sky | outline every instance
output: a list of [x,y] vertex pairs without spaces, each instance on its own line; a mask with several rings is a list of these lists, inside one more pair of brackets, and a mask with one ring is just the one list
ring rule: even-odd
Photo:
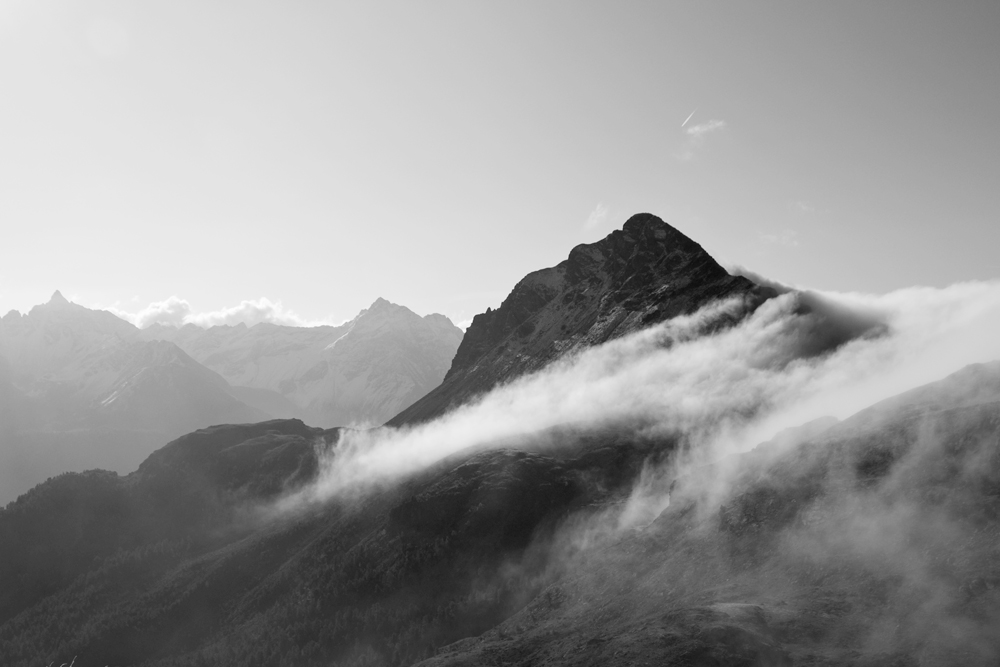
[[440,311],[460,323],[499,303],[525,273],[559,263],[575,245],[602,239],[635,212],[653,212],[694,239],[725,265],[740,265],[784,283],[828,290],[883,293],[905,287],[1000,279],[1000,2],[715,3],[711,2],[400,2],[0,0],[0,313],[45,302],[56,288],[76,303],[134,314],[163,301],[205,321],[226,313],[253,311],[294,323],[342,322],[381,296],[423,314]]

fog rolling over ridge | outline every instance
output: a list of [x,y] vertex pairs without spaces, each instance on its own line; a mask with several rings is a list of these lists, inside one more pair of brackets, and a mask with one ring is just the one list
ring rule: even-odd
[[714,302],[696,312],[563,357],[539,372],[515,379],[438,418],[420,425],[345,433],[319,486],[321,496],[381,478],[405,475],[459,451],[493,446],[506,447],[524,440],[530,448],[542,448],[551,429],[614,430],[638,434],[683,435],[694,463],[704,464],[746,450],[778,431],[830,414],[841,418],[912,386],[931,382],[966,365],[1000,357],[1000,343],[992,334],[1000,325],[1000,283],[971,283],[943,289],[910,288],[882,296],[790,291],[769,300],[732,327],[713,333],[718,322],[737,320],[748,308],[740,298]]
[[[498,309],[474,319],[443,385],[389,422],[403,426],[347,434],[330,465],[326,493],[376,477],[405,474],[465,448],[507,446],[521,438],[543,442],[550,429],[616,429],[639,433],[684,434],[692,454],[707,462],[749,448],[776,432],[827,415],[846,416],[888,396],[940,378],[969,364],[1000,358],[1000,343],[993,334],[1000,326],[1000,282],[961,283],[944,289],[911,288],[880,295],[795,290],[745,272],[762,285],[728,275],[702,248],[653,215],[639,213],[603,241],[575,248],[565,263],[527,275]],[[442,412],[450,404],[451,411],[422,424],[422,416]]]
[[[475,317],[442,384],[382,427],[322,429],[293,418],[210,427],[184,435],[156,450],[129,476],[95,471],[62,475],[36,487],[0,512],[0,655],[14,667],[78,658],[77,665],[410,665],[635,665],[992,665],[1000,654],[995,630],[1000,612],[1000,364],[983,362],[1000,358],[1000,282],[978,282],[873,295],[800,290],[728,273],[697,244],[651,214],[639,214],[600,242],[575,247],[563,263],[526,275],[497,309]],[[259,348],[254,328],[172,329],[168,334],[236,337],[222,358],[237,370]],[[277,349],[298,349],[283,329],[263,327],[257,333]],[[357,331],[376,339],[383,326],[361,327],[364,318],[387,305],[377,303],[355,320]]]
[[[992,665],[1000,656],[996,628],[1000,620],[998,526],[1000,475],[1000,364],[970,366],[942,381],[876,405],[843,422],[777,447],[762,446],[743,456],[684,470],[674,483],[670,499],[645,516],[642,531],[617,533],[604,515],[565,528],[548,543],[561,576],[522,610],[474,641],[456,643],[422,665],[473,665],[490,661],[621,664],[661,659],[669,664]],[[719,479],[727,480],[725,492],[706,500],[706,486],[716,491]]]

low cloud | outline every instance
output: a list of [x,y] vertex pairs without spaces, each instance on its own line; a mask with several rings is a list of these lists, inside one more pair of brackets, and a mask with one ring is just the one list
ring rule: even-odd
[[699,124],[688,127],[684,129],[686,140],[679,151],[674,155],[678,159],[684,161],[690,160],[694,158],[697,150],[701,147],[704,142],[706,136],[712,133],[720,131],[726,128],[727,124],[723,120],[712,119]]
[[240,323],[250,326],[264,322],[282,325],[304,327],[321,325],[327,323],[309,321],[284,308],[280,301],[272,302],[265,297],[255,300],[244,300],[238,305],[217,310],[197,313],[193,312],[189,302],[176,296],[172,296],[165,300],[151,303],[137,313],[129,313],[114,307],[108,308],[111,312],[143,329],[155,324],[178,327],[190,324],[206,328],[217,325],[235,325]]
[[966,283],[944,289],[912,288],[881,296],[793,291],[770,300],[738,325],[710,336],[700,335],[706,323],[740,311],[742,303],[732,301],[715,304],[691,316],[680,317],[560,361],[545,370],[506,385],[427,424],[406,428],[348,432],[325,461],[320,481],[303,495],[316,500],[358,493],[373,485],[389,484],[461,451],[516,446],[542,448],[551,429],[597,430],[612,427],[623,433],[678,435],[685,444],[687,465],[700,465],[748,449],[781,430],[826,415],[844,417],[890,395],[939,378],[967,364],[1000,358],[1000,342],[993,333],[1000,328],[1000,283]]
[[[609,581],[606,565],[640,562],[637,606],[652,598],[662,610],[690,604],[691,598],[755,603],[765,600],[728,597],[741,591],[758,591],[766,573],[781,572],[781,594],[764,597],[789,602],[787,610],[824,608],[822,628],[859,634],[855,647],[877,639],[887,655],[892,647],[945,646],[948,656],[987,655],[975,664],[995,664],[995,609],[970,601],[970,586],[986,591],[996,554],[973,501],[994,484],[995,426],[978,443],[975,437],[956,438],[944,458],[934,435],[917,423],[910,426],[921,437],[880,485],[851,486],[858,459],[852,456],[824,457],[822,439],[784,459],[779,478],[767,478],[748,462],[779,453],[796,442],[775,443],[750,457],[736,457],[785,429],[812,422],[818,434],[829,415],[844,418],[894,394],[939,379],[971,363],[1000,359],[1000,281],[956,284],[945,289],[910,288],[883,295],[787,291],[764,304],[736,326],[705,336],[705,326],[721,316],[739,314],[742,303],[716,303],[691,316],[679,317],[557,362],[537,374],[521,378],[427,424],[342,433],[341,440],[323,455],[318,483],[280,502],[279,511],[329,499],[348,499],[393,483],[453,455],[494,448],[545,449],[551,441],[562,448],[569,444],[555,434],[612,432],[617,440],[631,436],[673,436],[680,446],[663,465],[647,462],[626,502],[569,516],[553,539],[540,537],[532,548],[547,552],[554,577],[566,573],[585,591],[587,576]],[[681,509],[652,533],[657,541],[614,543],[623,530],[647,526],[675,501]],[[809,606],[816,595],[832,591],[859,609],[826,616],[827,606]],[[722,534],[725,543],[710,537],[741,525],[743,507],[755,520],[745,533]],[[652,544],[668,545],[677,535],[685,549],[668,560]],[[834,466],[820,478],[813,474],[810,452]],[[800,517],[785,529],[775,518],[791,507]],[[767,501],[740,495],[749,479]],[[630,584],[615,594],[626,610]],[[871,586],[874,594],[840,596]],[[940,485],[943,473],[955,479],[947,488]],[[955,443],[968,453],[955,456]],[[687,525],[699,533],[677,531]]]
[[131,321],[141,329],[156,324],[179,327],[187,323],[187,319],[191,314],[191,308],[188,302],[172,295],[164,301],[151,303],[133,316],[121,312],[115,313]]

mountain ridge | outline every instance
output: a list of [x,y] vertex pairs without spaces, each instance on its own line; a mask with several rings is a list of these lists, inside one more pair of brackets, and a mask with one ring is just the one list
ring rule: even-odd
[[441,382],[464,333],[439,313],[422,316],[380,297],[351,320],[340,325],[303,328],[264,323],[251,326],[222,326],[203,329],[190,324],[180,328],[151,327],[142,331],[143,338],[173,340],[202,364],[222,375],[232,386],[262,392],[260,399],[273,406],[282,401],[293,404],[281,416],[301,418],[324,427],[381,423],[417,400]]

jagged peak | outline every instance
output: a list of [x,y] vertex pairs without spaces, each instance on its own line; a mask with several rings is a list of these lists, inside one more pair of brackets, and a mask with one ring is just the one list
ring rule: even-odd
[[63,296],[59,290],[56,290],[52,295],[47,303],[50,305],[68,305],[70,302]]

